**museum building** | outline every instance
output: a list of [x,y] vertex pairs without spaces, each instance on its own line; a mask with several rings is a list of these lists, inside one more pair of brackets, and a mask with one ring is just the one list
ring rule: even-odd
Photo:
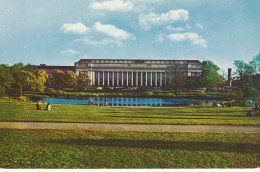
[[177,66],[182,73],[184,77],[191,76],[200,76],[202,71],[201,66],[201,62],[197,60],[141,60],[119,59],[82,59],[74,63],[75,71],[77,75],[81,72],[87,72],[91,80],[90,86],[95,87],[110,87],[114,88],[119,87],[152,87],[157,88],[166,86],[170,84],[170,70],[171,66]]

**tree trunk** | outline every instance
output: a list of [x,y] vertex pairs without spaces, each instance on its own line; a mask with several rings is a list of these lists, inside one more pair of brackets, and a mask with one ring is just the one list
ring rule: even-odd
[[20,95],[23,96],[23,90],[21,84],[20,87]]

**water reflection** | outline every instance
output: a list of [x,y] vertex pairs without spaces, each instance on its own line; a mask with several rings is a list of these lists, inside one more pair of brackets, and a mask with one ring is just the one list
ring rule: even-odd
[[[163,98],[130,98],[114,97],[112,98],[106,98],[107,100],[107,105],[110,106],[184,106],[192,104],[198,104],[209,103],[211,104],[213,100],[190,99],[179,99],[173,98],[169,99]],[[100,106],[104,106],[105,102],[105,98],[81,98],[81,99],[74,97],[76,98],[62,97],[59,97],[55,98],[46,98],[41,101],[49,102],[53,104],[60,104],[81,105],[87,105],[90,101],[95,105]]]

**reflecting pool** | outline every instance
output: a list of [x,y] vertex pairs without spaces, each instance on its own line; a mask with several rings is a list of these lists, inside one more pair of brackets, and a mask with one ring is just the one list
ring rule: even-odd
[[184,106],[192,104],[196,104],[197,105],[205,103],[209,103],[211,104],[214,100],[197,99],[169,98],[126,98],[122,97],[102,98],[79,98],[73,97],[75,98],[67,97],[58,97],[54,98],[46,98],[41,101],[49,102],[53,104],[58,104],[79,105],[88,105],[91,101],[93,105],[104,106],[106,102],[108,106]]

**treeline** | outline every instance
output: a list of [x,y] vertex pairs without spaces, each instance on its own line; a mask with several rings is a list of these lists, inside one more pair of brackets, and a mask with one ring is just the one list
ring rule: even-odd
[[254,59],[248,63],[245,62],[241,60],[236,60],[234,63],[235,68],[236,66],[236,70],[234,71],[235,77],[236,75],[239,79],[239,90],[234,91],[233,94],[233,98],[238,100],[242,100],[243,99],[249,103],[256,102],[260,101],[259,100],[260,92],[260,52],[256,57],[252,58]]
[[65,85],[75,88],[75,89],[79,87],[84,88],[88,86],[91,82],[88,75],[86,73],[82,72],[77,76],[74,72],[70,71],[65,72],[58,70],[54,71],[51,76],[44,70],[37,69],[37,67],[29,64],[25,65],[20,63],[10,66],[3,64],[0,65],[0,96],[5,96],[12,97],[23,96],[25,91],[31,91],[44,92],[46,84],[52,84],[56,85],[60,88]]

